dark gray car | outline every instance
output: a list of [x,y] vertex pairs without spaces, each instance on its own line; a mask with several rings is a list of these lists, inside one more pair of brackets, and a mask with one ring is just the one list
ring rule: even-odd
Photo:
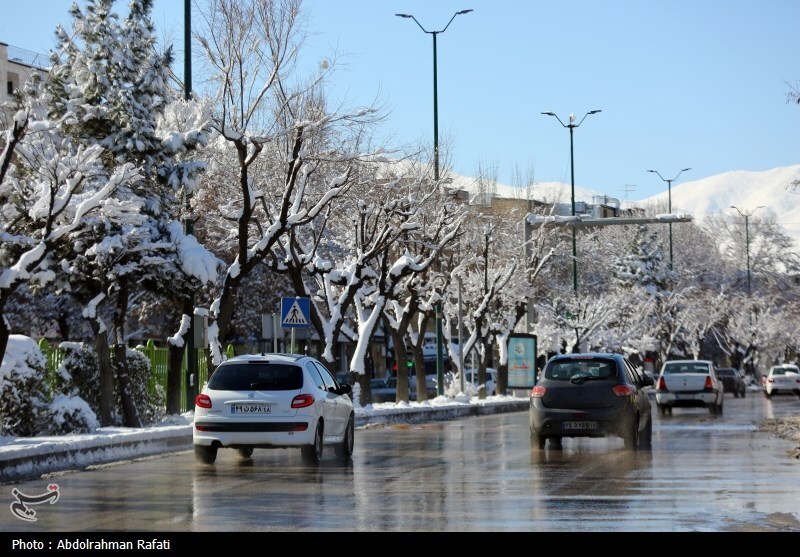
[[626,449],[650,449],[652,440],[652,418],[651,405],[646,388],[654,385],[653,378],[638,371],[623,355],[606,353],[559,354],[549,360],[541,374],[541,378],[531,392],[529,410],[531,441],[533,448],[544,448],[546,440],[550,439],[552,445],[560,445],[562,437],[598,437],[617,436],[623,438]]
[[746,385],[743,377],[738,370],[731,368],[717,368],[716,371],[717,377],[723,382],[724,392],[730,392],[734,394],[734,397],[746,397]]

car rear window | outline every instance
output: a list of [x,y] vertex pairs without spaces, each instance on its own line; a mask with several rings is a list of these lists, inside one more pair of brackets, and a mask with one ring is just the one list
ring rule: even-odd
[[221,364],[213,374],[208,384],[209,388],[217,390],[272,390],[277,391],[298,390],[303,386],[303,377],[302,370],[299,366],[284,364],[275,364],[263,362],[247,363]]
[[708,364],[687,362],[679,363],[675,363],[666,363],[663,368],[664,373],[673,374],[679,374],[683,373],[690,374],[700,373],[709,374],[709,368]]
[[581,376],[588,377],[609,378],[616,377],[617,371],[615,361],[606,359],[583,359],[579,360],[563,360],[550,362],[546,367],[544,375],[546,379],[561,380],[568,381],[575,377]]

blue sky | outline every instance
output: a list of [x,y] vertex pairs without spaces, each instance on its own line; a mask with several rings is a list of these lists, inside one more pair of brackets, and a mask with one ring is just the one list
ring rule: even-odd
[[[396,145],[433,142],[433,39],[409,19],[396,18],[394,13],[412,13],[427,31],[441,31],[456,11],[473,8],[474,12],[456,17],[444,33],[437,35],[439,145],[450,150],[454,172],[474,176],[478,168],[496,168],[500,183],[514,185],[514,169],[539,181],[570,182],[570,131],[540,112],[552,111],[566,123],[573,112],[578,122],[589,110],[602,109],[574,130],[575,185],[632,201],[666,192],[666,183],[647,169],[657,169],[667,180],[689,167],[672,186],[735,170],[761,171],[800,163],[800,106],[787,103],[787,92],[800,84],[796,31],[800,8],[798,0],[659,0],[560,0],[556,2],[497,0],[305,0],[309,24],[304,60],[309,72],[336,50],[341,63],[327,91],[354,106],[370,104],[377,96],[390,112],[378,132]],[[55,24],[69,22],[68,0],[3,0],[0,22],[0,42],[40,53],[52,48]],[[179,0],[155,0],[153,18],[160,36],[174,40],[178,64],[182,64],[183,2]],[[118,0],[121,11],[128,4]]]

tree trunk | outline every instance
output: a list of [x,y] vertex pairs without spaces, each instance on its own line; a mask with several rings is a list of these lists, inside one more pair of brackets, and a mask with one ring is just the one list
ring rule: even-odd
[[114,347],[115,366],[117,373],[117,377],[123,414],[123,425],[127,427],[140,428],[141,424],[135,405],[130,395],[130,379],[128,370],[126,353],[127,347],[123,344],[117,343]]
[[[167,415],[181,414],[181,401],[182,369],[183,357],[186,346],[177,346],[170,344],[168,349],[169,353],[168,360],[166,401],[166,411]],[[187,401],[187,406],[192,406],[193,401]]]
[[114,315],[114,333],[115,343],[114,347],[115,365],[117,372],[117,378],[123,414],[123,426],[128,427],[141,427],[141,422],[136,408],[131,396],[130,383],[130,377],[127,362],[127,347],[124,341],[124,325],[127,313],[128,299],[128,286],[126,277],[121,277],[119,281],[119,289],[116,309]]
[[7,347],[10,334],[10,330],[4,315],[0,310],[0,363],[2,363]]
[[396,402],[408,402],[409,398],[408,363],[407,355],[403,335],[399,333],[395,330],[391,329],[392,340],[393,338],[395,360],[397,369],[397,387]]
[[99,417],[101,426],[106,427],[114,425],[114,402],[113,393],[114,381],[108,339],[99,317],[96,317],[90,320],[90,324],[94,337],[94,345],[96,354],[98,359],[100,390],[100,400]]

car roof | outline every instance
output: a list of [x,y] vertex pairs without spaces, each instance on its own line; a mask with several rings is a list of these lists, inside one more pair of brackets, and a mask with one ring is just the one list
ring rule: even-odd
[[583,359],[606,358],[612,358],[619,359],[623,358],[623,354],[613,353],[590,352],[586,353],[557,354],[548,361],[570,359]]
[[243,362],[252,362],[256,361],[267,362],[292,363],[296,363],[304,359],[310,359],[308,355],[298,354],[270,353],[258,353],[256,354],[245,354],[239,355],[229,358],[222,363],[225,364]]

